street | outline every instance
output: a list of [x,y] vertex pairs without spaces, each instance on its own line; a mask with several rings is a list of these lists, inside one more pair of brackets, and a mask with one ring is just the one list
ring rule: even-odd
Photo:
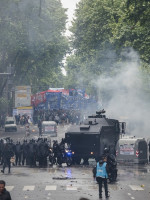
[[0,0],[0,7],[0,138],[0,200],[102,200],[150,200],[150,93],[150,0],[24,0]]
[[[95,164],[95,160],[90,160],[90,166],[75,166],[67,167],[65,163],[61,168],[55,165],[53,167],[48,165],[47,168],[32,168],[21,166],[13,166],[11,169],[11,174],[7,174],[7,168],[5,174],[1,174],[1,179],[6,181],[6,187],[11,194],[13,200],[21,200],[25,199],[34,200],[48,199],[55,200],[61,199],[66,200],[77,200],[82,197],[86,197],[90,200],[94,200],[98,199],[98,186],[92,176],[92,169]],[[110,193],[110,199],[115,200],[130,200],[128,199],[142,200],[140,199],[149,200],[150,198],[150,187],[149,183],[150,177],[150,165],[118,165],[118,175],[117,182],[112,184],[108,185]],[[1,128],[0,137],[11,137],[15,142],[19,138],[21,141],[25,134],[25,127],[19,126],[17,133],[13,132],[5,133]],[[68,124],[64,126],[58,126],[58,137],[53,139],[57,139],[60,141],[69,126]],[[33,136],[38,136],[38,131],[37,126],[32,126],[31,128]],[[103,199],[105,199],[104,192],[103,193]]]

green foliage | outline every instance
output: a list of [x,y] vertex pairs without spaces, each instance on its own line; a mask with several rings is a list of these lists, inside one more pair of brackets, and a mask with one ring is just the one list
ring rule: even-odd
[[[150,24],[150,3],[146,3],[146,7],[144,1],[135,1],[136,8],[133,4],[133,0],[132,3],[127,6],[127,3],[125,2],[121,4],[120,5],[120,9],[116,12],[119,20],[118,20],[117,24],[115,18],[113,20],[110,25],[112,29],[113,37],[111,37],[111,40],[115,47],[120,50],[121,48],[126,47],[133,47],[139,54],[141,59],[145,62],[150,63],[150,57],[148,51],[149,53],[150,47],[149,48],[150,40],[150,28],[149,30]],[[136,11],[141,10],[141,6],[145,9],[141,12]],[[117,4],[116,7],[118,6]]]
[[49,86],[55,87],[57,85],[61,84],[62,79],[61,72],[61,63],[63,58],[68,50],[68,42],[64,34],[66,21],[67,17],[65,13],[66,10],[63,8],[59,0],[47,0],[43,1],[31,0],[1,0],[0,13],[0,38],[1,42],[0,51],[0,70],[6,72],[6,67],[10,64],[15,67],[14,81],[15,85],[31,85],[35,86],[33,93],[34,92],[39,90],[37,85],[45,89]]
[[[71,84],[75,85],[76,84],[82,86],[82,83],[91,89],[91,94],[93,91],[93,81],[95,77],[100,76],[104,74],[111,76],[116,72],[118,67],[117,63],[123,59],[121,53],[123,49],[133,48],[139,55],[143,63],[147,63],[145,66],[148,71],[150,71],[150,58],[149,54],[150,50],[150,0],[120,0],[81,0],[78,5],[76,11],[74,20],[72,24],[71,30],[73,34],[72,38],[72,42],[74,51],[74,55],[68,60],[66,69],[68,74],[67,78],[69,86]],[[76,76],[81,78],[78,78],[72,81],[71,79]],[[82,79],[82,82],[78,81]]]
[[8,108],[9,103],[6,98],[2,97],[0,99],[0,113],[5,113]]
[[106,5],[106,1],[102,1],[102,0],[98,1],[88,0],[84,0],[80,2],[79,3],[78,8],[76,11],[76,17],[73,23],[73,25],[71,31],[73,32],[74,36],[73,44],[78,54],[82,55],[83,58],[91,57],[95,54],[95,50],[99,49],[103,49],[107,41],[111,34],[111,29],[107,25],[108,21],[110,18],[110,10]]

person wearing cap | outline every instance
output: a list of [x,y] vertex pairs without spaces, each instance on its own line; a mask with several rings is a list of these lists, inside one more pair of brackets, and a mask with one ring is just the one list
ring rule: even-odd
[[98,181],[99,187],[99,198],[102,199],[102,185],[104,182],[105,193],[105,197],[108,198],[109,198],[108,191],[108,186],[107,182],[108,176],[108,168],[107,164],[106,159],[105,157],[100,157],[99,162],[97,162],[97,164],[95,168],[93,170],[93,175],[94,179],[96,178],[97,183]]

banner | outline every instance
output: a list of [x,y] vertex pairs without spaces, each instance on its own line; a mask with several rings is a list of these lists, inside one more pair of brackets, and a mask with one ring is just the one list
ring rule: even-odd
[[95,107],[97,103],[95,99],[96,98],[91,98],[87,95],[86,94],[84,90],[78,89],[72,89],[68,90],[60,88],[50,88],[56,90],[50,90],[50,89],[46,91],[38,93],[32,96],[32,104],[36,110],[57,110],[61,109],[66,110],[83,110],[88,108],[89,107],[93,108]]
[[38,93],[36,93],[36,94],[31,96],[31,105],[36,107],[38,105],[41,103],[45,102],[46,100],[46,94],[45,96],[46,91]]
[[18,107],[26,106],[30,106],[31,104],[31,87],[29,86],[16,86],[15,89],[15,105],[16,109]]
[[63,93],[59,92],[47,92],[46,95],[46,109],[49,110],[55,110],[53,109],[59,110],[60,109],[61,95]]

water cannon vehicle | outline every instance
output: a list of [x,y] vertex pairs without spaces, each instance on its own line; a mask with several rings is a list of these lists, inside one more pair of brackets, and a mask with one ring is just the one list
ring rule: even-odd
[[74,163],[79,164],[80,164],[83,158],[84,164],[88,163],[89,158],[94,158],[97,162],[99,158],[99,157],[103,155],[105,147],[109,149],[109,153],[115,155],[115,148],[120,136],[120,133],[124,132],[124,129],[121,128],[125,126],[121,124],[125,122],[121,122],[117,121],[119,120],[106,118],[105,114],[105,110],[101,110],[96,112],[96,116],[95,114],[90,116],[89,115],[87,119],[85,119],[83,123],[79,125],[71,125],[65,134],[65,140],[68,145],[69,145],[72,152],[72,158]]

